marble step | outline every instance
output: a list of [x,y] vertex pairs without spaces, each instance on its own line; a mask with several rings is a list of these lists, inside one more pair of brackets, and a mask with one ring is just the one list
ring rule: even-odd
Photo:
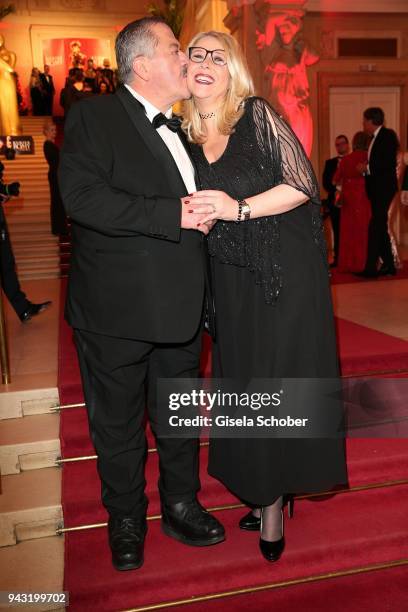
[[8,225],[15,223],[22,222],[41,222],[46,221],[50,219],[50,211],[46,206],[38,207],[26,207],[19,209],[15,209],[12,214],[7,215],[7,219]]
[[59,397],[58,390],[56,386],[55,374],[46,377],[43,374],[42,379],[45,384],[43,388],[35,388],[33,380],[27,381],[24,375],[13,377],[11,385],[7,386],[0,386],[0,420],[9,419],[14,419],[34,415],[52,413],[54,408],[59,405]]
[[37,226],[42,227],[44,231],[48,229],[49,232],[51,232],[50,219],[44,214],[38,214],[38,215],[27,212],[26,216],[12,216],[10,215],[7,219],[7,224],[10,231],[10,235],[13,239],[13,233],[14,229],[18,227],[27,229],[26,231],[30,229],[30,226]]
[[60,259],[59,254],[53,253],[51,254],[42,254],[39,256],[19,256],[16,260],[19,271],[36,269],[41,270],[48,269],[52,267],[58,267]]
[[40,183],[35,185],[25,186],[23,182],[21,181],[20,193],[19,197],[14,199],[14,202],[9,205],[9,207],[15,205],[18,200],[23,197],[27,199],[31,196],[48,195],[49,197],[49,188],[48,184],[46,180],[45,180]]
[[[24,177],[15,177],[15,180],[19,181],[21,185],[21,190],[24,189],[29,188],[40,185],[42,186],[45,185],[48,187],[48,177],[43,175],[45,173],[41,170],[30,176],[27,175],[27,171],[24,172]],[[8,178],[8,182],[12,182],[10,178]]]
[[60,453],[59,426],[60,418],[58,413],[28,416],[21,418],[9,419],[2,422],[0,438],[0,471],[2,475],[17,474],[23,471],[51,467],[55,467],[55,462]]
[[53,279],[57,279],[62,277],[61,273],[61,269],[58,265],[58,269],[53,267],[48,269],[38,270],[40,269],[30,270],[24,270],[18,274],[21,281],[28,280]]
[[31,241],[28,245],[27,242],[28,241],[20,242],[13,241],[13,252],[16,257],[39,257],[49,255],[58,255],[59,257],[60,252],[58,244],[52,241],[46,242],[41,242],[38,244],[33,245]]
[[14,246],[16,241],[20,241],[19,242],[32,240],[32,244],[39,244],[40,240],[48,241],[57,239],[51,232],[49,224],[38,225],[31,228],[22,224],[15,223],[13,229],[13,233],[11,237],[11,241]]
[[28,212],[32,209],[43,208],[49,210],[50,204],[50,196],[49,191],[42,194],[35,193],[28,195],[22,195],[15,199],[13,203],[6,205],[5,210],[7,219],[12,218],[16,211],[25,210]]
[[10,168],[9,173],[8,171],[7,181],[18,180],[30,180],[38,177],[42,177],[45,171],[46,176],[46,180],[48,180],[47,174],[48,170],[48,165],[45,163],[40,166],[33,167],[31,164],[24,168],[24,177],[21,176],[20,170],[20,166],[16,169],[15,167],[14,169]]
[[13,246],[23,245],[29,241],[37,247],[42,244],[53,244],[57,246],[59,245],[58,237],[54,236],[49,230],[40,231],[38,227],[36,232],[32,232],[26,233],[16,226],[15,231],[13,238]]
[[15,159],[10,161],[6,160],[3,161],[5,168],[5,177],[7,177],[7,173],[11,172],[15,173],[22,168],[47,168],[48,165],[44,156],[42,150],[32,155],[20,156]]
[[[61,593],[63,589],[64,555],[64,537],[60,536],[20,542],[16,546],[0,548],[0,590],[10,592],[51,593]],[[54,610],[62,611],[66,607],[53,603],[48,604],[20,605],[16,608],[19,612],[33,611],[42,612]]]
[[61,493],[61,469],[57,467],[33,470],[2,476],[2,494],[0,498],[0,546],[11,546],[24,540],[49,537],[55,535],[58,527],[62,522]]

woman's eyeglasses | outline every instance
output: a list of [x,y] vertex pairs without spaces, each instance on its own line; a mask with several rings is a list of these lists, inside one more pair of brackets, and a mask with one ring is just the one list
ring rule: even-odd
[[220,49],[210,50],[200,47],[190,47],[188,50],[190,60],[196,63],[203,63],[206,59],[208,55],[210,55],[213,63],[218,66],[225,66],[227,63],[225,51]]

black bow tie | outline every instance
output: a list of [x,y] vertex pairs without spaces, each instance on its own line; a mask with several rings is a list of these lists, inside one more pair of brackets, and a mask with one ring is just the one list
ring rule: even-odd
[[180,129],[181,124],[181,120],[179,117],[175,116],[168,118],[162,113],[158,113],[154,118],[152,124],[155,129],[157,129],[163,125],[166,125],[171,131],[176,132]]

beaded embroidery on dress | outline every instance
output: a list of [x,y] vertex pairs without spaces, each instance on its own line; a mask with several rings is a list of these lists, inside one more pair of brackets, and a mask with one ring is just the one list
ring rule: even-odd
[[[291,128],[263,98],[252,97],[245,100],[245,112],[236,124],[234,133],[230,136],[226,149],[219,159],[212,163],[207,161],[200,145],[191,145],[192,153],[197,165],[202,189],[219,189],[226,192],[235,199],[244,199],[263,192],[279,184],[287,184],[304,193],[309,199],[308,204],[311,214],[311,233],[327,264],[327,256],[320,207],[319,185],[310,162],[302,146]],[[280,215],[272,215],[239,223],[218,221],[207,238],[209,254],[223,263],[249,268],[254,274],[255,283],[262,285],[266,303],[275,304],[283,285],[280,257]]]

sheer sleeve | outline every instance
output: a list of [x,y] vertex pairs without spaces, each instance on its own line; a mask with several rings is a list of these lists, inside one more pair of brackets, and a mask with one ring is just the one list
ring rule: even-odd
[[271,185],[286,184],[305,194],[308,198],[311,215],[313,237],[327,263],[327,249],[323,231],[323,225],[321,213],[321,202],[319,185],[311,163],[304,150],[302,145],[293,130],[279,114],[271,107],[267,101],[261,98],[253,98],[252,108],[253,120],[256,127],[256,133],[258,145],[268,160],[268,167],[271,173]]

